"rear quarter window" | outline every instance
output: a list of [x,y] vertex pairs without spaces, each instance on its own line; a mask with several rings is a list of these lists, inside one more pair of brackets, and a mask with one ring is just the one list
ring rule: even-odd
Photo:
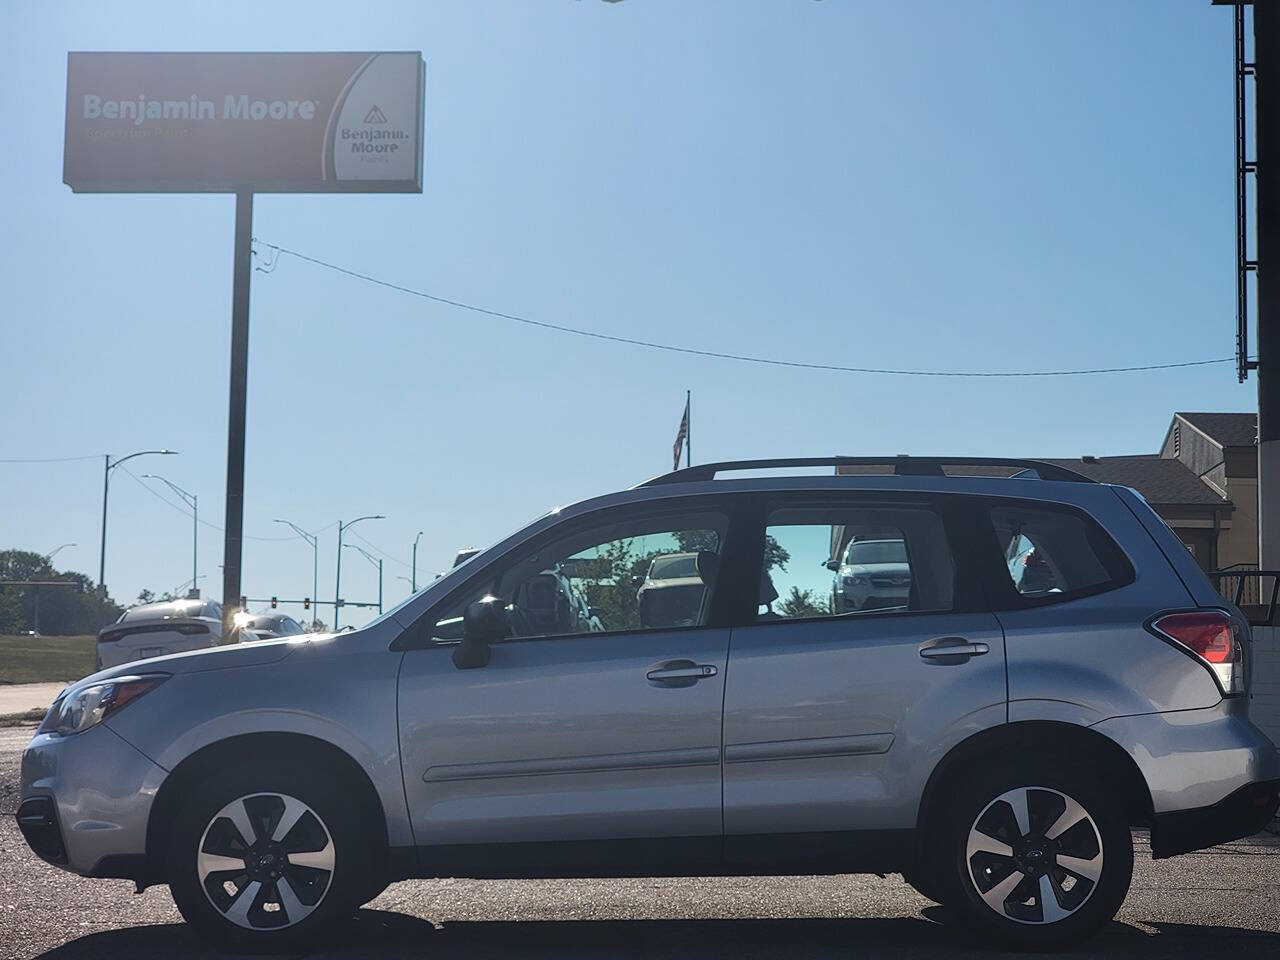
[[1133,568],[1116,543],[1093,518],[1079,510],[1042,504],[1024,505],[999,504],[991,507],[988,516],[1001,552],[1002,568],[997,577],[1001,594],[1009,606],[1025,606],[1064,601],[1116,589],[1134,581]]

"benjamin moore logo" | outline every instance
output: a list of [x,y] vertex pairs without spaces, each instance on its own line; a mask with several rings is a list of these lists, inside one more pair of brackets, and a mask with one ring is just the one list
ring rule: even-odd
[[384,124],[388,122],[387,117],[375,103],[363,118],[363,123],[368,124]]

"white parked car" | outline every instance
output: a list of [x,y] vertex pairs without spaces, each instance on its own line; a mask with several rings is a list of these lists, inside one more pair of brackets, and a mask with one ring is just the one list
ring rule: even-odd
[[905,608],[909,601],[911,586],[911,574],[905,542],[900,539],[869,539],[850,541],[840,561],[829,561],[827,565],[836,574],[832,590],[831,612],[836,615],[851,612]]
[[220,604],[211,600],[183,599],[143,604],[126,610],[117,622],[99,632],[97,644],[97,670],[103,669],[134,661],[217,646],[222,637],[222,613]]

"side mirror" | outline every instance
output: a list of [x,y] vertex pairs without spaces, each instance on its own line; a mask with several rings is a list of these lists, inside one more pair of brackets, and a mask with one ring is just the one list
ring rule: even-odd
[[833,559],[829,559],[822,564],[827,569],[832,572],[838,572],[840,565],[840,561]]
[[462,642],[453,650],[452,659],[457,669],[471,669],[485,666],[489,663],[491,654],[490,644],[506,637],[508,632],[508,623],[503,602],[498,598],[486,597],[467,606],[464,612]]

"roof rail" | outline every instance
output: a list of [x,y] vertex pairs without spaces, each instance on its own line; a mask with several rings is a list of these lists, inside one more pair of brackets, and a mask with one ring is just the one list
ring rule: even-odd
[[681,469],[655,477],[638,485],[644,487],[676,483],[710,480],[725,472],[794,467],[810,467],[855,465],[860,466],[893,466],[893,474],[897,476],[945,476],[943,466],[995,466],[1017,468],[1016,476],[1027,479],[1032,471],[1037,479],[1069,482],[1096,483],[1093,479],[1064,467],[1043,461],[1013,458],[971,457],[922,457],[900,455],[888,457],[837,456],[758,459],[705,463]]

